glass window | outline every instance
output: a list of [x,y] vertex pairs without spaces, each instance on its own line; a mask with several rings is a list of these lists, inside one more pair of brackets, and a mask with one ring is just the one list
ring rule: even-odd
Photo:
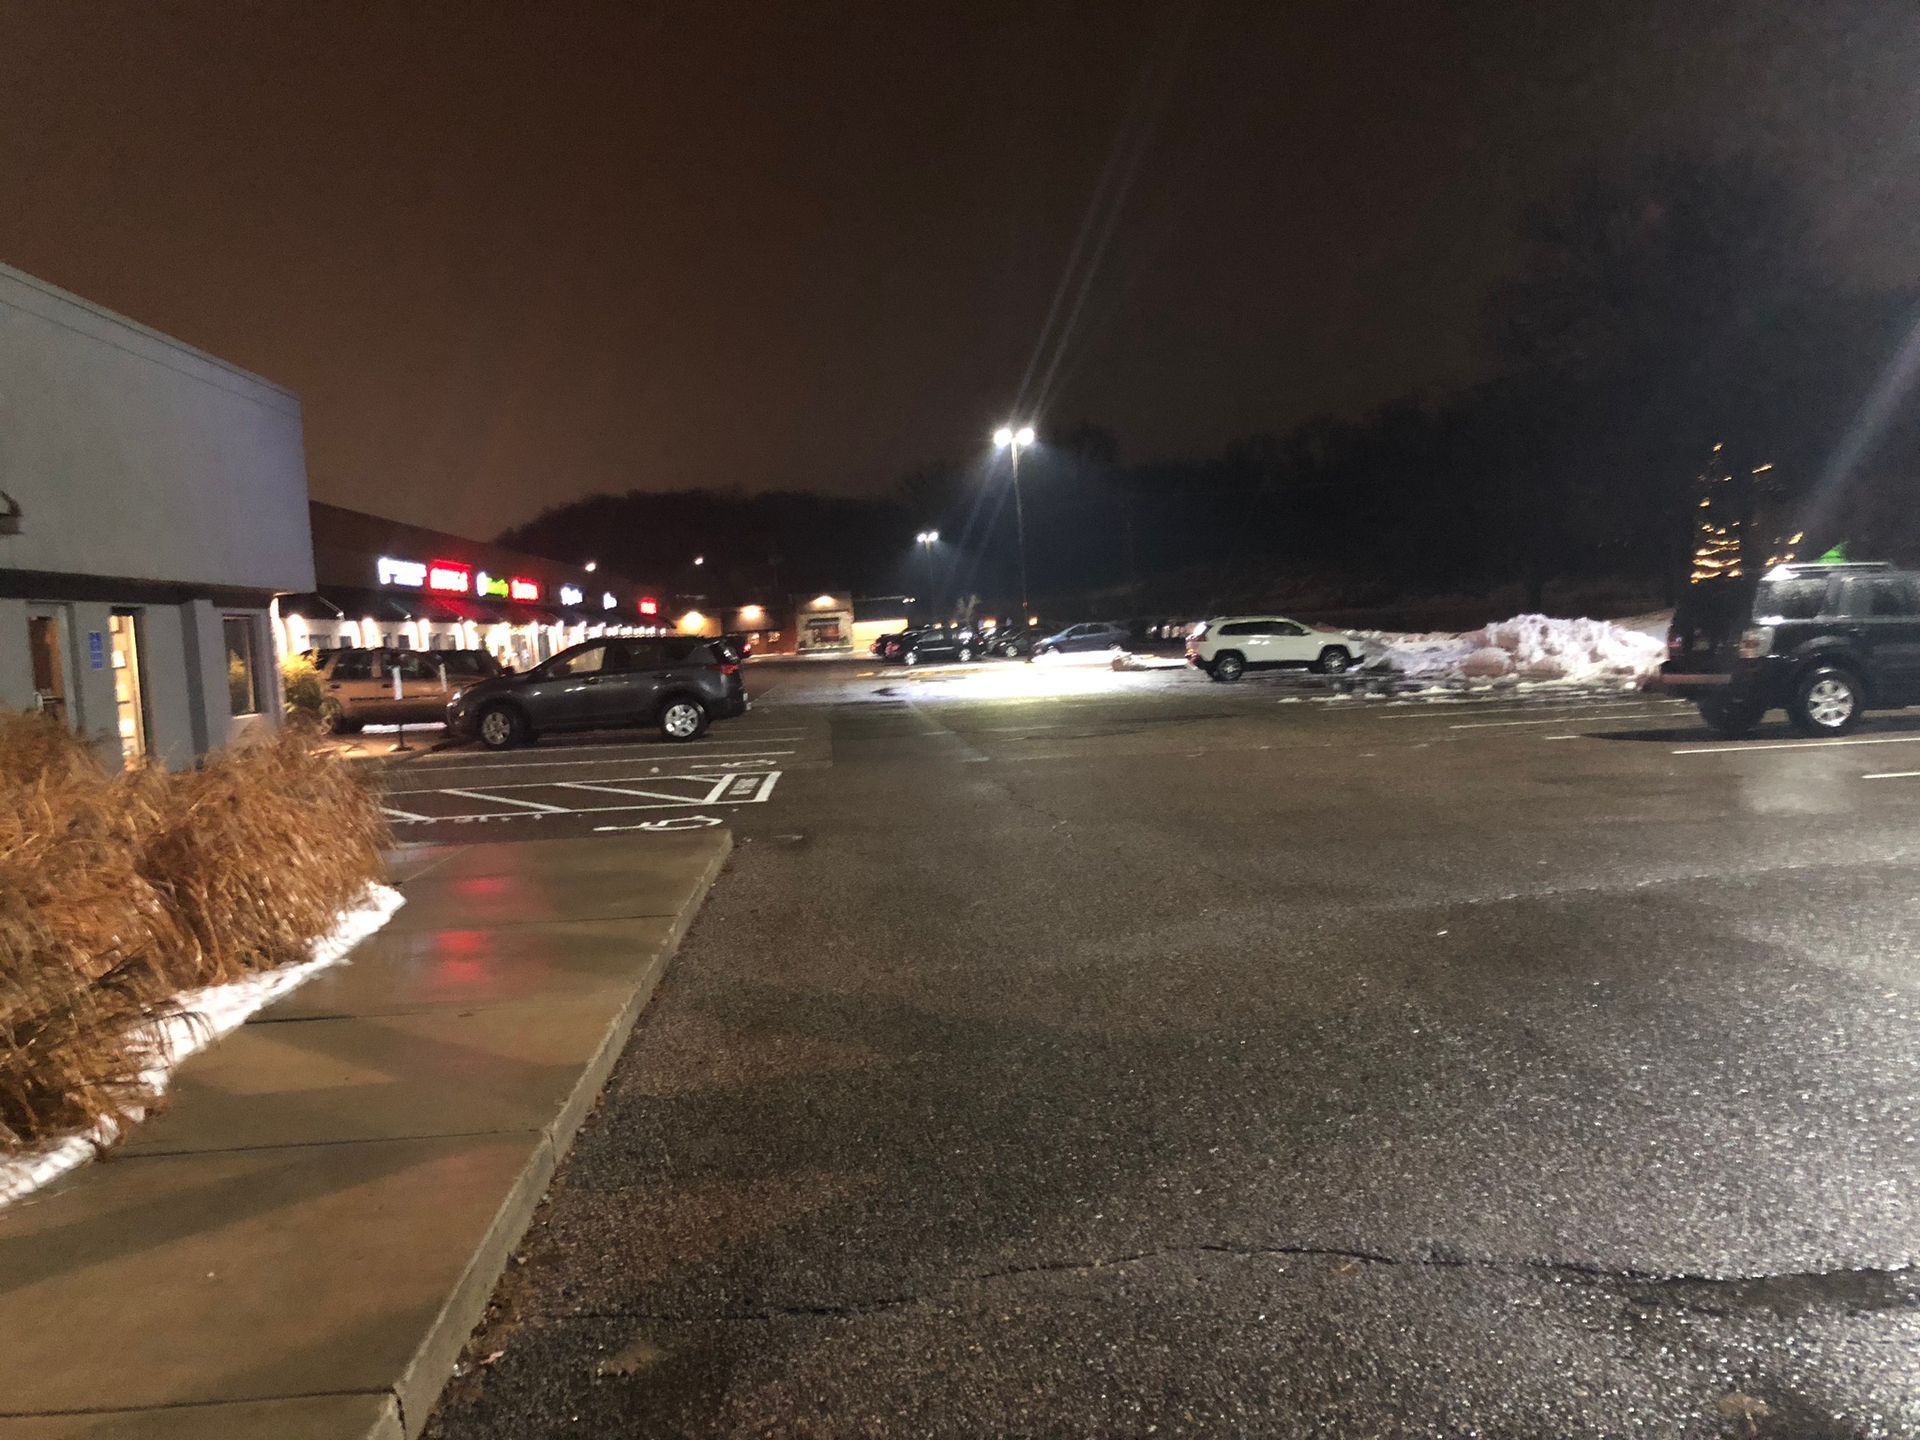
[[1271,633],[1278,635],[1293,637],[1303,636],[1307,633],[1305,627],[1297,623],[1286,620],[1274,621],[1271,627]]
[[373,676],[373,657],[371,652],[364,649],[341,649],[328,673],[328,678],[335,681],[370,680]]
[[596,644],[557,658],[552,664],[552,674],[557,677],[580,676],[599,673],[606,667],[608,646],[604,644]]
[[1884,578],[1871,581],[1870,615],[1885,617],[1908,617],[1917,613],[1916,598],[1912,582],[1903,578]]
[[235,717],[257,714],[260,710],[256,672],[254,641],[254,626],[251,618],[244,616],[228,616],[223,618],[230,714]]
[[1825,611],[1828,581],[1820,577],[1801,577],[1763,581],[1759,587],[1754,604],[1754,617],[1762,619],[1804,620],[1817,618]]
[[1258,633],[1260,628],[1255,622],[1236,622],[1222,626],[1220,634],[1224,636],[1243,636]]

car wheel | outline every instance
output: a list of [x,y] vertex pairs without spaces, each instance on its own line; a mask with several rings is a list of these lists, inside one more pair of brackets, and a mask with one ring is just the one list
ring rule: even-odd
[[1821,665],[1810,669],[1796,683],[1788,709],[1793,726],[1803,734],[1825,736],[1845,734],[1857,724],[1863,707],[1861,683],[1852,672],[1841,667]]
[[961,646],[957,653],[957,658],[959,662],[964,663],[970,662],[973,657],[972,649],[968,646]]
[[1703,721],[1720,737],[1728,739],[1744,739],[1752,734],[1764,714],[1763,708],[1750,703],[1738,704],[1722,698],[1697,701],[1697,708]]
[[1329,646],[1322,650],[1316,662],[1315,668],[1322,674],[1337,675],[1344,673],[1352,663],[1351,654],[1341,646]]
[[708,712],[700,702],[690,697],[681,696],[668,701],[661,711],[659,723],[663,738],[675,742],[685,742],[695,740],[706,730],[708,723]]
[[524,742],[528,728],[525,718],[519,710],[511,705],[497,704],[482,711],[477,719],[476,732],[481,743],[487,748],[494,750],[505,750]]
[[1017,658],[1020,649],[1016,643],[1009,642],[1001,647],[1001,652],[1004,657],[1009,658]]
[[1237,652],[1227,651],[1217,655],[1213,663],[1211,673],[1216,680],[1228,683],[1238,681],[1245,674],[1246,664],[1243,656]]
[[335,735],[345,735],[361,728],[348,720],[338,700],[329,697],[322,701],[320,712],[321,720],[325,729]]
[[903,653],[901,657],[902,663],[908,666],[916,666],[919,662],[919,656],[917,650],[910,650]]

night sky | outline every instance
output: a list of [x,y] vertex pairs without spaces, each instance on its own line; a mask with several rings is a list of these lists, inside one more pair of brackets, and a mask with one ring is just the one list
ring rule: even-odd
[[1514,264],[1516,216],[1571,167],[1661,153],[1748,154],[1790,177],[1817,211],[1825,267],[1876,281],[1920,278],[1920,7],[1902,1],[1405,3],[1091,4],[688,0],[672,5],[0,1],[0,259],[266,375],[301,393],[315,497],[479,536],[596,490],[693,486],[878,491],[929,459],[969,457],[1026,386],[1043,427],[1088,418],[1117,430],[1128,459],[1210,450],[1229,437],[1476,377],[1484,294]]

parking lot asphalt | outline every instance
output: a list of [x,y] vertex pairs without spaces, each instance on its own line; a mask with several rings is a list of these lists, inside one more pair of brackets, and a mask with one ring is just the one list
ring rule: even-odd
[[699,755],[625,735],[549,743],[502,758],[440,753],[389,770],[389,802],[421,837],[565,833],[658,822],[731,825],[739,847],[569,1158],[432,1432],[442,1436],[812,1435],[1903,1436],[1920,1433],[1920,1121],[1914,949],[1920,716],[1878,717],[1845,741],[1805,743],[1777,726],[1740,745],[1714,739],[1684,706],[1632,693],[1360,698],[1306,678],[1215,686],[1194,674],[1001,664],[907,673],[856,665],[752,667],[753,714],[715,727]]

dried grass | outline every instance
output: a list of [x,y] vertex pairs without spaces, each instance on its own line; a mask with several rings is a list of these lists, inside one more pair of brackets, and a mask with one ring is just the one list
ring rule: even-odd
[[151,1104],[141,1085],[143,1025],[169,1010],[177,993],[304,958],[309,944],[379,876],[385,828],[375,799],[340,761],[316,752],[306,737],[292,732],[216,755],[201,770],[175,774],[152,768],[110,777],[77,738],[40,716],[0,714],[0,1153],[112,1120],[123,1130],[130,1110]]

